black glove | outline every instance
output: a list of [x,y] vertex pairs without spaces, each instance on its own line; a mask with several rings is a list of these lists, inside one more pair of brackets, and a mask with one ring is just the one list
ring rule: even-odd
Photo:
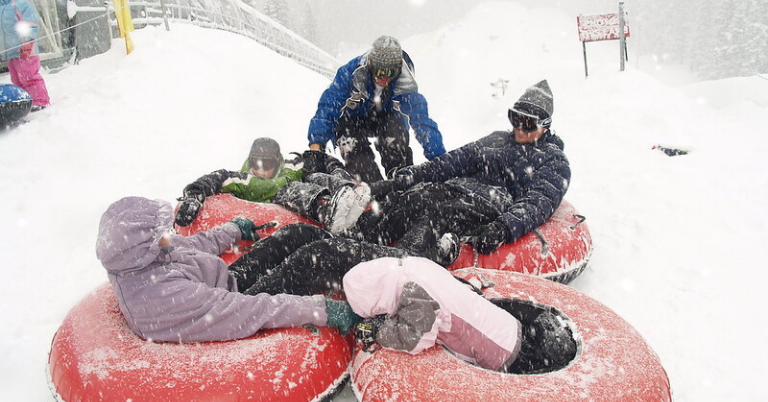
[[305,176],[313,173],[326,173],[326,165],[327,155],[324,151],[314,150],[308,150],[303,152],[301,158],[303,161],[303,169]]
[[325,163],[324,172],[331,173],[337,169],[344,169],[344,164],[338,159],[330,154],[324,153]]
[[412,165],[403,167],[390,169],[387,173],[387,179],[393,179],[398,178],[409,179],[414,176],[414,166]]
[[409,188],[408,180],[398,177],[391,180],[381,180],[373,183],[369,183],[372,198],[378,200],[385,198],[389,194],[398,191],[403,191]]
[[231,222],[237,225],[240,230],[241,234],[241,239],[244,240],[257,241],[260,237],[256,232],[257,228],[253,221],[245,217],[239,216],[234,218]]
[[188,226],[195,220],[204,201],[205,197],[201,192],[185,192],[185,195],[180,204],[175,216],[175,224],[182,227]]
[[387,315],[377,315],[377,316],[366,318],[362,320],[355,325],[354,332],[355,339],[363,344],[363,349],[368,350],[377,343],[376,339],[379,327],[384,321]]
[[490,254],[506,242],[507,233],[506,229],[502,223],[495,221],[481,228],[479,235],[475,238],[474,245],[475,249],[481,254]]

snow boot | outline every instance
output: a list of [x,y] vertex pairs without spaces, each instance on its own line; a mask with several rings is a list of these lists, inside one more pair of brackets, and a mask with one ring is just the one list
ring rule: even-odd
[[370,202],[370,189],[367,184],[362,184],[355,186],[346,186],[338,189],[324,206],[324,225],[333,235],[338,235],[353,226]]
[[396,247],[405,250],[411,255],[424,257],[442,266],[446,267],[454,262],[457,258],[460,251],[460,241],[458,236],[453,233],[445,233],[439,239],[437,234],[433,229],[428,219],[422,219],[412,226],[409,230],[398,242]]
[[446,233],[437,241],[436,248],[435,262],[443,266],[448,266],[455,262],[459,255],[460,251],[460,241],[458,236],[453,233]]

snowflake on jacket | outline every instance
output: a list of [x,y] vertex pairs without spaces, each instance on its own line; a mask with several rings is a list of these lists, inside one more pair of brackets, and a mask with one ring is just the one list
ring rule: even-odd
[[[342,115],[353,117],[361,117],[367,115],[374,107],[375,84],[371,78],[367,63],[367,53],[353,59],[338,70],[333,82],[320,98],[316,114],[310,122],[308,139],[310,143],[326,144],[330,141],[335,143],[335,135],[333,130]],[[391,84],[391,96],[384,97],[382,108],[386,111],[395,111],[401,113],[405,128],[413,127],[417,141],[422,145],[425,157],[430,160],[445,153],[442,137],[435,122],[429,117],[427,101],[418,91],[418,86],[415,79],[412,62],[407,54],[403,52],[404,59],[402,72]]]
[[354,312],[365,319],[385,315],[376,325],[374,341],[382,347],[417,354],[437,344],[444,345],[462,359],[491,370],[501,369],[516,359],[521,347],[522,324],[513,316],[472,291],[442,267],[424,258],[408,257],[404,258],[380,258],[358,264],[344,276],[343,285],[347,299]]
[[513,133],[508,131],[498,131],[427,162],[399,170],[396,175],[413,183],[428,182],[447,182],[458,186],[467,192],[490,202],[499,210],[500,215],[497,220],[506,228],[506,243],[512,242],[544,223],[560,204],[568,188],[571,175],[568,161],[563,151],[564,143],[559,137],[548,129],[539,140],[530,144],[517,144]]
[[308,324],[325,325],[327,318],[323,296],[261,295],[250,296],[238,293],[238,284],[226,264],[218,255],[243,237],[236,223],[228,223],[213,229],[186,237],[171,236],[171,247],[161,246],[160,240],[172,227],[173,211],[170,203],[138,197],[126,197],[110,205],[101,218],[96,246],[96,254],[107,271],[118,300],[119,307],[131,329],[141,338],[164,342],[197,342],[230,340],[249,337],[261,329],[297,326]]

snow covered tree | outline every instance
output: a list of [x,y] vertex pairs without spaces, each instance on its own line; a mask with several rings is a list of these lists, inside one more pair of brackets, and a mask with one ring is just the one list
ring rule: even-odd
[[307,3],[305,8],[303,24],[303,34],[304,38],[311,42],[316,43],[318,31],[318,26],[317,21],[312,11],[311,4]]
[[632,31],[643,41],[642,53],[657,55],[666,63],[677,63],[687,66],[703,78],[714,79],[763,73],[768,73],[768,3],[764,0],[682,0],[675,2],[663,0],[648,0],[634,5],[630,12],[630,22],[637,22]]
[[290,23],[288,9],[287,5],[284,0],[267,0],[264,6],[264,13],[265,15],[286,27],[290,28]]

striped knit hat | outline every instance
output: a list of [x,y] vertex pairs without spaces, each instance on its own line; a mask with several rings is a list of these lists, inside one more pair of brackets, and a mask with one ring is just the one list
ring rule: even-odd
[[396,38],[389,36],[382,36],[373,41],[373,46],[368,55],[368,62],[372,71],[379,69],[390,69],[395,70],[399,73],[401,69],[403,54],[401,46]]

